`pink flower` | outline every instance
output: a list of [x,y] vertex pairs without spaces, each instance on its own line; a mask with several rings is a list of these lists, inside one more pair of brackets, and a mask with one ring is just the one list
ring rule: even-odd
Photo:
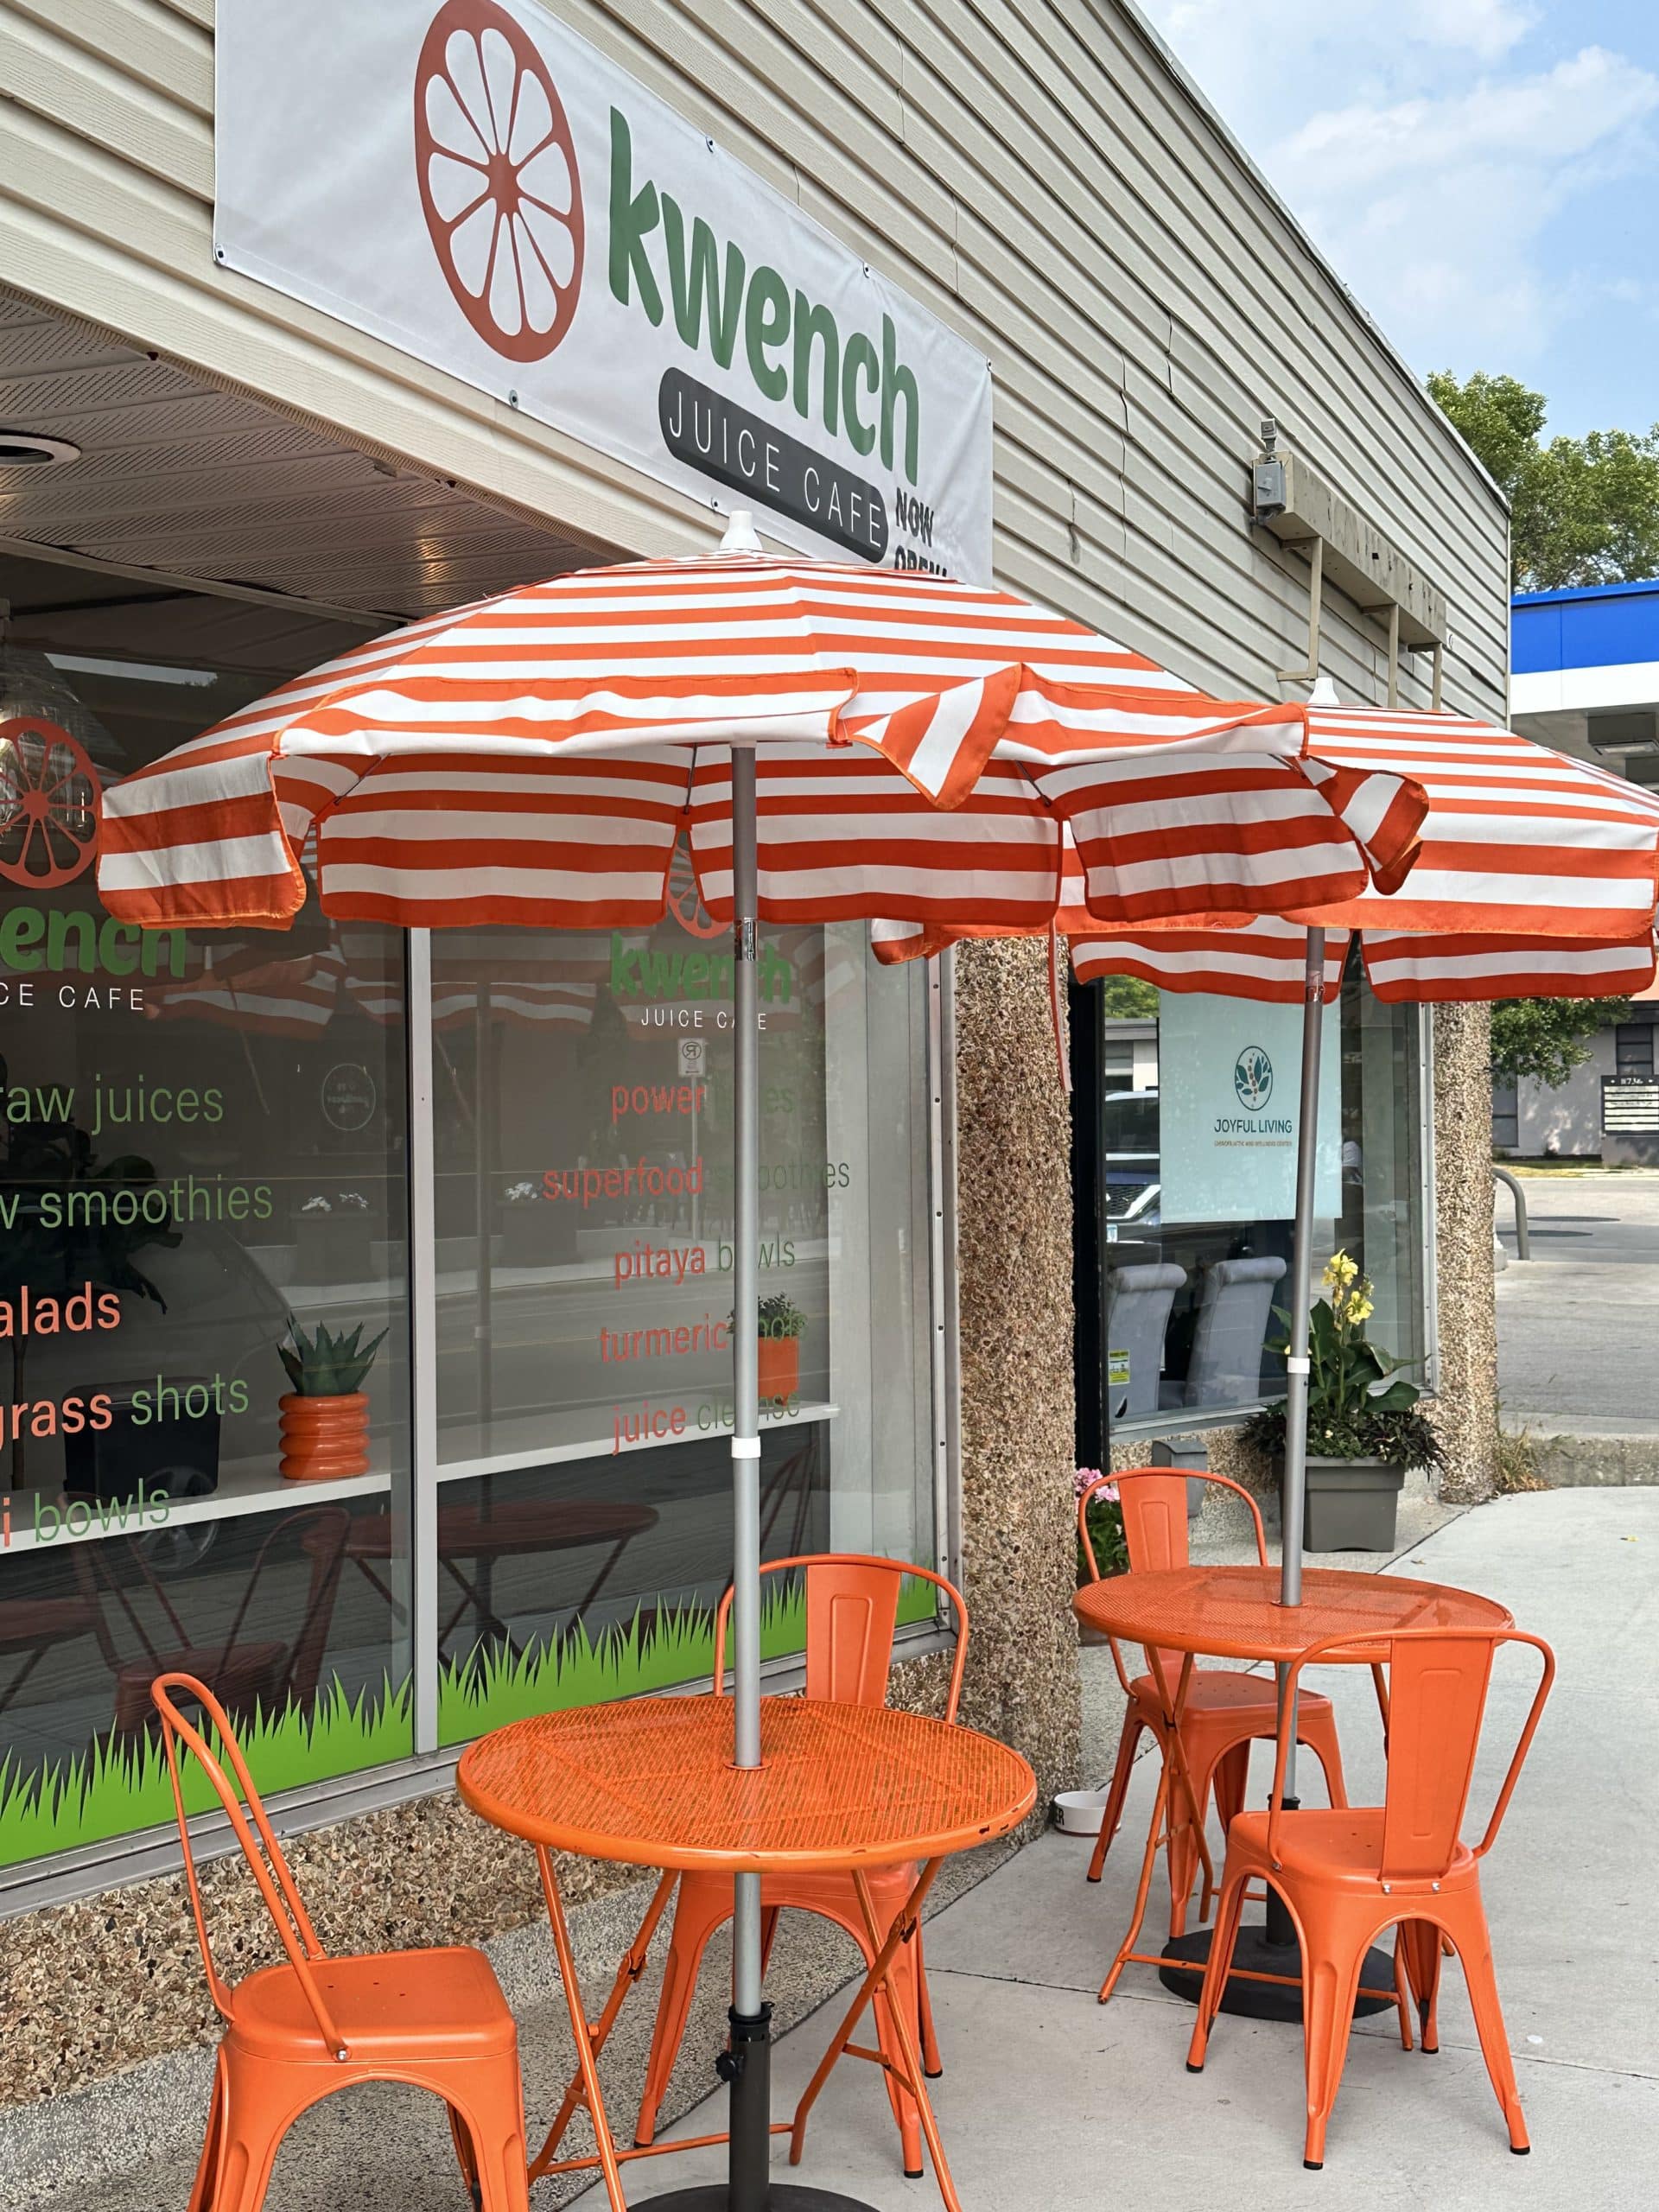
[[[1080,1468],[1074,1471],[1074,1497],[1080,1499],[1090,1484],[1099,1479],[1103,1471],[1097,1468]],[[1095,1493],[1093,1502],[1119,1503],[1119,1494],[1116,1484],[1110,1484]]]

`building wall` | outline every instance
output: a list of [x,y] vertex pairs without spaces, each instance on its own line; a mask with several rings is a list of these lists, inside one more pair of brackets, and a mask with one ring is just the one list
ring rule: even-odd
[[[1306,568],[1244,520],[1249,468],[1262,416],[1448,593],[1454,637],[1446,678],[1450,704],[1501,714],[1507,656],[1504,512],[1470,455],[1128,9],[1101,0],[563,0],[553,10],[987,352],[996,379],[996,560],[1001,576],[1229,695],[1267,691],[1306,639]],[[435,371],[213,264],[212,0],[0,0],[0,258],[18,286],[394,451],[547,514],[597,544],[670,549],[707,542],[703,511]],[[1345,696],[1376,699],[1384,663],[1380,631],[1332,603],[1325,663]]]
[[1530,1079],[1517,1085],[1517,1150],[1524,1158],[1558,1153],[1561,1156],[1599,1156],[1602,1149],[1602,1078],[1615,1072],[1615,1042],[1611,1028],[1586,1041],[1592,1057],[1559,1087],[1549,1089]]

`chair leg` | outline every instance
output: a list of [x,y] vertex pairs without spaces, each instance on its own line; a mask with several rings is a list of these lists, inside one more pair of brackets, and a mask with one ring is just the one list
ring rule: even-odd
[[1452,1939],[1462,1964],[1484,2058],[1506,2123],[1511,2152],[1524,2155],[1530,2147],[1493,1971],[1489,1931],[1478,1892],[1471,1892],[1459,1903],[1455,1919],[1448,1914]]
[[645,2147],[653,2141],[657,2113],[672,2074],[692,2004],[702,1956],[710,1936],[730,1913],[729,1884],[719,1885],[727,1894],[718,1899],[711,1893],[715,1886],[688,1875],[681,1880],[642,2095],[634,2131],[635,2146]]
[[1299,1718],[1298,1738],[1319,1758],[1325,1777],[1329,1802],[1332,1808],[1345,1808],[1348,1802],[1334,1711],[1316,1709]]
[[[474,2187],[479,2212],[530,2212],[525,2143],[522,2125],[515,2126],[508,2113],[497,2113],[493,2126],[473,2114],[464,2118],[477,2177]],[[516,2072],[512,2088],[517,2091]]]
[[929,2079],[938,2079],[944,2070],[936,2032],[934,2018],[925,1968],[922,1929],[918,1923],[913,1940],[916,1960],[919,2037],[924,2070]]
[[1218,1910],[1186,2063],[1190,2073],[1203,2070],[1208,2038],[1225,1990],[1248,1889],[1248,1872],[1224,1871]]
[[1325,1931],[1302,1928],[1304,2029],[1307,2104],[1304,2165],[1315,2171],[1323,2166],[1326,2126],[1338,2090],[1351,2033],[1354,2005],[1366,1944],[1336,1949]]
[[1393,1979],[1402,2050],[1409,2053],[1414,2045],[1411,2021],[1412,2008],[1411,1990],[1406,1960],[1406,1942],[1404,1924],[1396,1927],[1393,1956]]
[[276,2150],[287,2124],[269,2133],[256,2124],[246,2130],[239,2124],[233,2107],[226,2114],[225,2145],[211,2212],[262,2212]]
[[[1249,1738],[1226,1750],[1214,1767],[1211,1784],[1217,1818],[1223,1832],[1224,1844],[1232,1820],[1244,1807],[1247,1798],[1251,1744]],[[1206,1882],[1200,1906],[1200,1921],[1208,1920],[1215,1893],[1212,1885]]]
[[464,2117],[454,2104],[448,2104],[448,2120],[453,2141],[464,2183],[467,2190],[474,2212],[483,2212],[482,2187],[471,2135]]
[[1121,1821],[1141,1733],[1147,1723],[1133,1699],[1127,1707],[1121,1731],[1117,1754],[1100,1829],[1090,1861],[1086,1878],[1093,1884],[1101,1881],[1106,1853]]
[[1399,1936],[1407,1976],[1418,2010],[1422,2049],[1427,2055],[1438,2051],[1438,1997],[1443,1956],[1441,1930],[1436,1923],[1421,1921],[1402,1922]]
[[219,2197],[219,2169],[223,2150],[226,2088],[223,2056],[217,2059],[203,2146],[187,2212],[213,2212]]
[[[1170,1794],[1170,1826],[1166,1853],[1171,1895],[1170,1937],[1184,1935],[1194,1878],[1203,1863],[1200,1847],[1202,1824],[1209,1808],[1214,1769],[1189,1764],[1192,1789],[1197,1804],[1196,1826],[1193,1812],[1186,1803],[1185,1788],[1173,1781]],[[1213,1867],[1205,1866],[1201,1917],[1205,1916],[1212,1890]]]
[[768,1970],[781,1916],[781,1909],[774,1906],[764,1910],[762,1918],[761,1972],[763,1979]]

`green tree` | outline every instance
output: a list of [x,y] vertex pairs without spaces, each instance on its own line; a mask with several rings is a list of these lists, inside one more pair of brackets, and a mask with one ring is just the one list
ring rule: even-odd
[[1547,1088],[1557,1087],[1591,1058],[1589,1040],[1604,1027],[1627,1019],[1631,1007],[1629,998],[1503,1001],[1492,1009],[1491,1063],[1494,1072],[1515,1081],[1531,1078]]
[[1462,382],[1447,371],[1429,376],[1427,390],[1510,499],[1512,511],[1512,581],[1517,588],[1543,589],[1634,580],[1659,575],[1659,423],[1643,434],[1615,429],[1542,439],[1547,400],[1511,376],[1477,372]]
[[1155,987],[1140,979],[1125,976],[1113,976],[1101,979],[1103,1013],[1107,1019],[1155,1019],[1159,1012],[1159,994]]

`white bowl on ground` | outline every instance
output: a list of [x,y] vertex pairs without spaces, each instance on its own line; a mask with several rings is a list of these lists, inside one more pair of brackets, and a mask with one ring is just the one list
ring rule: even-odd
[[1054,1825],[1065,1834],[1094,1837],[1099,1834],[1109,1791],[1103,1789],[1058,1792],[1053,1802]]

